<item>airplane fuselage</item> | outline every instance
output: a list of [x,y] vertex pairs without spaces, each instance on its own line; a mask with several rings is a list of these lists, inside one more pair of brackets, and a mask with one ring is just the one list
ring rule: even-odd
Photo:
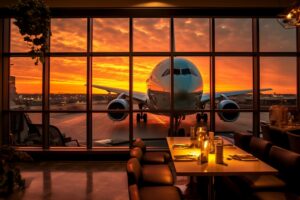
[[[174,110],[195,110],[200,108],[201,104],[201,99],[203,92],[203,81],[200,73],[196,66],[191,62],[186,59],[182,58],[174,58],[174,72],[173,70],[174,78]],[[150,76],[147,80],[147,90],[148,100],[147,104],[150,110],[163,110],[170,109],[171,80],[171,62],[169,58],[160,62],[153,70]]]

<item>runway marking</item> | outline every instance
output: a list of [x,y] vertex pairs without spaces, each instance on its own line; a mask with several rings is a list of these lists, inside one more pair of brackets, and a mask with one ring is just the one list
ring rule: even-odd
[[162,117],[155,115],[150,116],[155,118],[155,120],[156,120],[161,124],[165,126],[166,128],[168,126],[168,122],[167,122],[162,119],[160,118]]

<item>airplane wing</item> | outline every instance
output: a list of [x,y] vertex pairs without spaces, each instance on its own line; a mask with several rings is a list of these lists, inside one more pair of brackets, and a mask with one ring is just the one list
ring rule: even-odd
[[[104,90],[108,92],[111,92],[119,94],[123,93],[124,95],[129,96],[129,91],[127,90],[115,88],[109,87],[98,85],[92,85],[92,87]],[[133,92],[133,99],[134,99],[141,102],[146,102],[147,98],[147,94],[140,92]]]
[[[216,92],[215,97],[215,99],[218,99],[224,96],[228,97],[233,96],[234,96],[250,93],[254,91],[252,90],[241,90],[237,91],[233,91],[221,92]],[[210,99],[210,95],[209,93],[205,93],[202,95],[201,102],[204,103],[205,103],[209,101]],[[262,92],[263,91],[269,91],[273,89],[271,88],[264,88],[259,90]]]

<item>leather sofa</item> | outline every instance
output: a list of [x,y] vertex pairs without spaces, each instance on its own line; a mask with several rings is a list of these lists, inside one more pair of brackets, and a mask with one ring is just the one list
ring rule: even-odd
[[127,166],[128,184],[129,196],[130,200],[166,200],[164,199],[173,200],[179,200],[183,199],[181,191],[172,184],[174,184],[174,180],[169,170],[160,168],[158,167],[163,166],[168,166],[166,165],[155,165],[141,166],[137,158],[132,158],[128,161]]

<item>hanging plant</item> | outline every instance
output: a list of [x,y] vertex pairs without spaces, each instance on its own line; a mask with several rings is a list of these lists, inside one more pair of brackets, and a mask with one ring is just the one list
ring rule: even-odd
[[36,66],[39,62],[44,63],[45,52],[47,52],[49,48],[47,42],[50,35],[50,9],[46,4],[44,0],[19,0],[16,4],[11,7],[14,13],[15,19],[13,23],[19,28],[19,31],[22,36],[30,49],[30,53],[32,57],[35,61]]

